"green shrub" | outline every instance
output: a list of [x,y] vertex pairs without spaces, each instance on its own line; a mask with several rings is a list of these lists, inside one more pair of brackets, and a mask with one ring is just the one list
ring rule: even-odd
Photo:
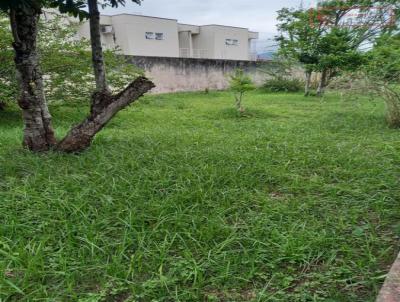
[[267,79],[263,85],[263,89],[269,92],[298,92],[302,91],[304,87],[304,83],[301,81],[297,79],[293,79],[280,77],[276,77],[276,78]]
[[255,89],[255,86],[250,76],[240,69],[236,69],[234,73],[230,75],[230,81],[229,79],[230,88],[234,93],[235,94],[235,98],[237,110],[242,114],[245,110],[242,104],[243,97],[246,92],[251,91]]

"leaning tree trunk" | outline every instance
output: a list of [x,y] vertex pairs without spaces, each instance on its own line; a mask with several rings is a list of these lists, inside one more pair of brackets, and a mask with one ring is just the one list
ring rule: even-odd
[[328,75],[328,71],[329,70],[325,69],[321,72],[321,77],[319,83],[317,91],[317,96],[322,97],[324,95],[326,86],[327,85]]
[[71,153],[83,151],[89,147],[94,137],[118,112],[126,107],[142,96],[148,91],[155,87],[151,81],[144,77],[139,77],[124,90],[115,96],[108,94],[94,94],[93,98],[97,100],[96,107],[92,106],[92,110],[90,114],[83,122],[72,129],[62,141],[58,144],[57,149],[61,151]]
[[96,83],[96,91],[92,94],[90,113],[88,117],[80,124],[73,128],[61,142],[57,145],[56,149],[65,152],[78,152],[83,151],[90,146],[95,135],[121,110],[128,106],[156,86],[151,81],[144,77],[140,77],[127,86],[123,91],[117,94],[113,95],[109,89],[107,84],[105,66],[101,44],[100,27],[100,17],[97,0],[88,0],[90,24],[92,55],[92,61]]
[[38,23],[41,10],[27,5],[22,9],[12,9],[10,13],[11,27],[14,40],[13,45],[15,52],[15,62],[20,89],[20,94],[18,103],[22,111],[24,126],[24,133],[23,144],[29,149],[33,151],[46,151],[56,144],[56,141],[52,127],[51,118],[46,101],[44,92],[43,81],[37,53],[36,41],[38,30]]
[[306,71],[305,76],[306,74],[305,89],[305,95],[306,97],[310,95],[310,91],[311,81],[312,71]]

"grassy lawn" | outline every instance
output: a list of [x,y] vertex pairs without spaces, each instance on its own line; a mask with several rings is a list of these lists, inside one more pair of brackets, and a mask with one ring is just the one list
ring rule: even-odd
[[[399,247],[400,223],[400,132],[386,128],[382,103],[367,101],[342,101],[332,94],[324,99],[304,98],[300,95],[251,93],[244,104],[248,111],[247,116],[238,118],[229,92],[210,92],[150,96],[122,113],[98,136],[92,148],[81,155],[46,154],[38,156],[21,149],[21,123],[18,110],[11,108],[0,114],[0,301],[238,301],[298,301],[373,302]],[[51,107],[59,137],[84,116],[87,109],[64,105]]]

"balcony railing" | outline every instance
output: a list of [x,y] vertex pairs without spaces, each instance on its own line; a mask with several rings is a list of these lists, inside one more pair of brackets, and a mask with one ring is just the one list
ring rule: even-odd
[[179,56],[183,58],[189,58],[191,57],[191,53],[189,48],[180,48],[180,54]]
[[193,58],[208,58],[208,51],[205,49],[193,49]]

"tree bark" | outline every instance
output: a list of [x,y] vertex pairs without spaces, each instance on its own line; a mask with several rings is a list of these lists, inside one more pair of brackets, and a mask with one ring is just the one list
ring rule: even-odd
[[14,40],[15,62],[20,90],[20,94],[18,103],[22,111],[24,126],[24,132],[23,145],[33,151],[46,151],[56,144],[56,140],[54,134],[51,121],[51,117],[45,97],[42,77],[37,52],[36,41],[38,30],[38,23],[41,11],[27,4],[23,9],[12,9],[10,13],[11,28]]
[[96,91],[99,92],[109,91],[109,89],[106,78],[106,72],[101,41],[100,15],[98,8],[98,4],[97,0],[88,0],[89,15],[90,27],[90,33],[92,53],[92,60],[95,78],[96,84]]
[[107,84],[104,59],[101,43],[100,28],[100,17],[97,0],[88,0],[91,38],[92,56],[92,61],[96,82],[96,90],[92,96],[90,114],[83,122],[71,129],[64,139],[56,146],[56,150],[71,153],[84,151],[90,146],[94,137],[118,112],[126,107],[142,96],[151,89],[155,87],[154,83],[144,77],[139,77],[130,84],[121,92],[115,95],[112,94]]
[[324,69],[321,73],[321,77],[319,83],[317,91],[317,96],[322,97],[324,95],[326,86],[327,84],[328,70]]
[[310,91],[311,81],[312,71],[306,71],[305,76],[306,74],[305,90],[305,94],[304,94],[306,97],[310,95]]
[[94,94],[93,97],[97,99],[97,106],[92,107],[92,110],[89,116],[80,124],[72,129],[62,141],[56,147],[57,150],[69,153],[74,153],[83,151],[89,147],[95,135],[121,110],[132,103],[148,91],[156,86],[151,81],[144,77],[139,77],[120,93],[113,96],[107,93],[105,94]]

